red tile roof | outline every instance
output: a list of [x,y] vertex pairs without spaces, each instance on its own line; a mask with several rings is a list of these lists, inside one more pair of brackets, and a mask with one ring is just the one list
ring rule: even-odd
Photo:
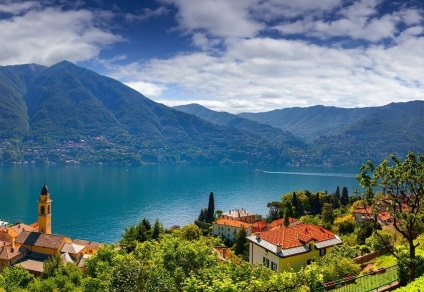
[[[268,224],[268,228],[271,229],[275,227],[281,226],[284,225],[284,218],[280,218],[282,219],[278,219]],[[291,224],[298,221],[296,218],[289,217],[289,223]]]
[[296,225],[286,227],[282,226],[272,229],[272,230],[260,233],[260,238],[269,242],[275,245],[280,244],[282,249],[286,249],[295,247],[300,246],[313,240],[313,241],[318,242],[330,239],[336,238],[334,233],[319,226],[312,224],[301,223]]

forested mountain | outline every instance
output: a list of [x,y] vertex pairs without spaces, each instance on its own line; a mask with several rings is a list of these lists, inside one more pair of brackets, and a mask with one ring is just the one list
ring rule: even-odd
[[308,151],[309,155],[300,160],[301,164],[356,165],[360,162],[364,162],[368,159],[379,161],[388,157],[391,152],[403,156],[409,151],[424,152],[424,133],[422,129],[424,122],[424,101],[413,101],[404,103],[393,103],[380,107],[358,108],[353,109],[319,106],[304,108],[291,108],[259,113],[243,113],[238,116],[252,119],[288,131],[305,139],[309,147]]
[[2,125],[0,152],[2,163],[20,162],[29,163],[132,163],[239,163],[243,164],[284,163],[289,161],[287,156],[260,136],[246,131],[241,131],[213,124],[196,117],[154,102],[136,91],[113,79],[101,75],[68,62],[64,61],[48,68],[30,65],[1,67],[1,92],[0,99],[3,106],[0,110]]
[[264,124],[244,118],[225,112],[219,112],[211,110],[198,104],[190,104],[188,105],[184,105],[173,107],[176,109],[191,114],[215,124],[230,127],[259,135],[270,142],[273,145],[279,148],[284,147],[300,146],[304,148],[304,142],[300,139],[289,132]]
[[380,161],[391,153],[403,155],[408,151],[424,152],[424,135],[421,129],[424,122],[424,102],[393,103],[382,107],[349,109],[319,106],[277,110],[265,113],[233,115],[225,112],[215,112],[198,105],[181,106],[176,110],[155,102],[117,81],[64,61],[50,67],[36,65],[0,66],[0,163],[27,163],[32,164],[69,163],[88,163],[141,164],[145,163],[250,164],[334,165],[357,165],[369,159]]
[[356,108],[350,109],[346,108],[328,107],[320,105],[302,108],[299,107],[280,109],[267,112],[255,113],[242,113],[238,116],[260,122],[292,133],[308,141],[312,140],[320,136],[331,134],[350,124],[355,123],[374,111],[377,108]]

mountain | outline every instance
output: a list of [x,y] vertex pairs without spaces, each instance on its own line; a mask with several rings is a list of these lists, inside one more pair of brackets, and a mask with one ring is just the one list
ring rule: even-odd
[[288,132],[274,127],[244,118],[225,112],[219,112],[211,110],[198,104],[190,104],[173,107],[183,112],[191,114],[217,125],[225,126],[249,132],[256,134],[269,141],[273,145],[278,148],[289,147],[303,147],[305,146],[302,140]]
[[350,109],[346,108],[328,107],[320,105],[302,108],[299,107],[280,109],[267,112],[257,113],[242,113],[238,116],[245,118],[288,131],[308,141],[321,136],[330,134],[348,125],[356,122],[373,112],[375,108],[358,108]]
[[0,95],[1,99],[0,108],[0,137],[9,138],[21,138],[28,133],[29,129],[26,104],[21,96],[25,93],[37,74],[44,70],[45,67],[33,64],[31,65],[5,66],[4,67],[0,66]]
[[380,107],[358,108],[351,109],[320,106],[316,106],[305,108],[290,108],[261,113],[243,113],[238,116],[252,119],[285,130],[290,130],[293,134],[304,138],[308,146],[308,155],[301,159],[300,164],[349,165],[356,165],[369,159],[379,162],[393,153],[402,157],[409,151],[424,153],[424,134],[421,129],[424,122],[424,101],[412,101],[404,103],[393,103]]
[[[121,164],[156,163],[232,163],[243,164],[286,163],[289,158],[281,155],[281,150],[274,147],[259,135],[248,132],[213,124],[196,117],[154,102],[136,91],[115,80],[77,66],[67,61],[63,61],[48,68],[37,66],[31,72],[32,65],[2,67],[0,100],[7,105],[0,109],[0,117],[4,123],[0,148],[1,162],[6,163],[117,163]],[[11,143],[11,136],[21,137],[20,141]],[[19,122],[19,132],[12,121],[16,118]],[[13,117],[7,118],[10,111],[9,107],[13,109]]]

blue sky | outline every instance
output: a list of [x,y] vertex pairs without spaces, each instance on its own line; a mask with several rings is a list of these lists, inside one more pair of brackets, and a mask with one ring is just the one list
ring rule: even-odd
[[116,1],[109,0],[71,1],[58,0],[26,1],[0,0],[0,65],[35,63],[50,66],[64,59],[118,80],[139,91],[152,100],[171,106],[190,103],[198,103],[215,110],[237,113],[265,111],[296,106],[305,107],[319,104],[328,106],[349,107],[381,106],[389,103],[424,99],[424,1],[354,0],[154,0],[146,1],[138,0]]

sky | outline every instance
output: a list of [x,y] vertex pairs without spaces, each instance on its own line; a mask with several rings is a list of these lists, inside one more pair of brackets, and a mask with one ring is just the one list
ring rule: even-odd
[[33,63],[50,66],[63,60],[67,60],[123,82],[153,100],[170,106],[197,103],[214,110],[233,113],[248,112],[261,112],[290,107],[307,107],[317,105],[333,106],[346,108],[380,106],[393,102],[405,102],[413,100],[424,100],[424,1],[420,0],[294,0],[76,0],[72,1],[58,0],[28,1],[0,0],[0,66]]

